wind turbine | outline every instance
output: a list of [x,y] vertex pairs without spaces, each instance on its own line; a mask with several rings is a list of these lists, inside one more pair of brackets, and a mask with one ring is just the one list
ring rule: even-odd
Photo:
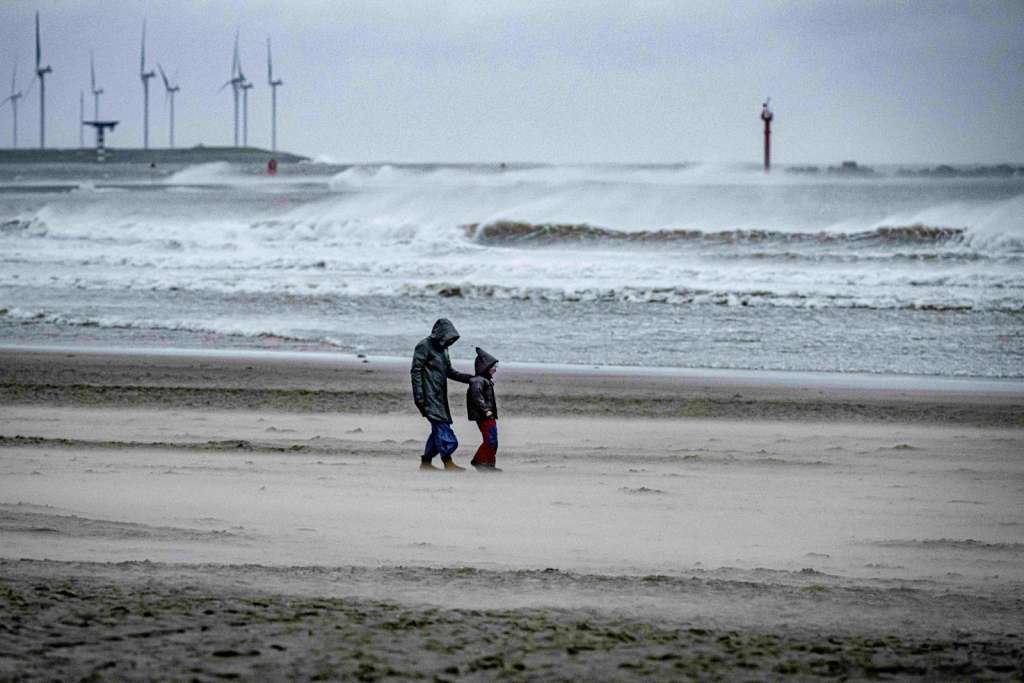
[[234,146],[238,148],[239,137],[238,133],[239,115],[239,91],[241,86],[244,82],[244,76],[240,76],[239,50],[238,46],[239,32],[240,31],[236,30],[233,61],[230,79],[222,85],[218,92],[230,85],[232,88],[234,109]]
[[149,130],[149,103],[148,80],[156,75],[154,71],[146,72],[145,36],[146,38],[146,23],[144,19],[142,30],[141,55],[140,76],[144,89],[144,150],[149,148],[149,140],[148,136]]
[[283,80],[274,80],[272,67],[271,44],[269,36],[267,39],[267,55],[268,77],[268,83],[271,89],[272,95],[272,151],[276,152],[277,146],[276,121],[276,89],[283,84]]
[[172,86],[169,81],[161,65],[158,62],[158,68],[164,84],[165,85],[166,95],[169,99],[170,105],[170,124],[169,145],[172,150],[175,146],[174,134],[175,128],[175,116],[174,99],[176,92],[180,91],[180,86],[176,85]]
[[9,101],[12,106],[13,123],[12,148],[17,148],[17,112],[18,100],[23,97],[23,92],[16,90],[17,62],[15,58],[12,75],[11,86],[11,94],[0,103],[1,106]]
[[97,88],[96,81],[93,51],[90,51],[90,67],[91,91],[94,98],[94,120],[99,120],[99,101],[100,97],[105,91],[101,88]]
[[79,144],[80,148],[84,148],[84,125],[85,127],[84,108],[85,104],[84,99],[84,91],[80,89],[80,106],[79,129]]
[[49,66],[42,67],[39,14],[37,10],[35,17],[36,41],[36,74],[39,80],[40,86],[40,149],[45,149],[45,75],[52,72],[52,68]]

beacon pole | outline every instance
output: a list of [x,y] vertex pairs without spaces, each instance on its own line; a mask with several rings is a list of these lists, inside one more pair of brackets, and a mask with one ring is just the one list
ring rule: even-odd
[[764,168],[766,172],[770,171],[771,163],[770,136],[771,136],[771,122],[773,118],[773,114],[769,108],[770,97],[763,104],[761,118],[764,123]]

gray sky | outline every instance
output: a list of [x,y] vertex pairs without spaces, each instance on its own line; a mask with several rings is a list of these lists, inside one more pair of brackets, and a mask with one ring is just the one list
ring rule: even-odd
[[[21,87],[27,86],[34,60],[34,11],[41,11],[44,61],[55,69],[47,79],[48,146],[78,146],[78,92],[89,88],[88,54],[95,48],[103,115],[123,121],[111,139],[113,147],[142,146],[142,87],[138,77],[141,22],[148,18],[148,55],[181,83],[177,103],[177,146],[231,144],[231,90],[216,91],[230,76],[233,33],[240,28],[243,65],[256,86],[250,93],[250,144],[269,147],[270,94],[266,82],[265,39],[273,38],[275,74],[286,82],[279,92],[279,147],[342,161],[508,161],[587,162],[759,161],[761,144],[760,103],[767,94],[773,96],[775,159],[780,162],[1024,162],[1024,2],[714,2],[497,0],[356,2],[347,0],[288,2],[256,1],[0,0],[0,90],[6,98],[14,57],[18,56]],[[167,145],[167,111],[160,77],[151,81],[151,146]],[[19,141],[22,146],[38,145],[38,89],[19,107]],[[10,145],[10,106],[0,108],[0,146]]]

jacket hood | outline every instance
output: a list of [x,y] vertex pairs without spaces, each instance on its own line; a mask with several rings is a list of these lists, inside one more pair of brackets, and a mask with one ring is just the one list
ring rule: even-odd
[[488,370],[496,364],[498,363],[498,360],[487,352],[476,346],[475,373],[478,376],[486,376]]
[[449,347],[459,339],[460,335],[451,321],[445,318],[441,318],[435,322],[430,335],[430,338],[443,348]]

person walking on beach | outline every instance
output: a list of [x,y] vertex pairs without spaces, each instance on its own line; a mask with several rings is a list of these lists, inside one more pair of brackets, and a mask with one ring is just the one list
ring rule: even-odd
[[470,421],[475,421],[481,433],[482,442],[470,464],[481,472],[501,472],[496,466],[496,455],[498,444],[497,419],[498,419],[493,379],[497,370],[498,360],[482,349],[476,346],[475,376],[470,379],[467,394],[468,415]]
[[440,454],[445,470],[460,471],[465,470],[453,462],[452,455],[458,447],[458,441],[451,427],[452,421],[448,400],[447,378],[464,383],[469,383],[472,376],[457,371],[452,367],[447,349],[461,337],[449,319],[441,318],[436,321],[429,336],[420,341],[415,348],[411,368],[411,378],[414,402],[420,413],[431,424],[431,433],[426,443],[420,467],[424,470],[439,470],[432,462],[434,456]]

